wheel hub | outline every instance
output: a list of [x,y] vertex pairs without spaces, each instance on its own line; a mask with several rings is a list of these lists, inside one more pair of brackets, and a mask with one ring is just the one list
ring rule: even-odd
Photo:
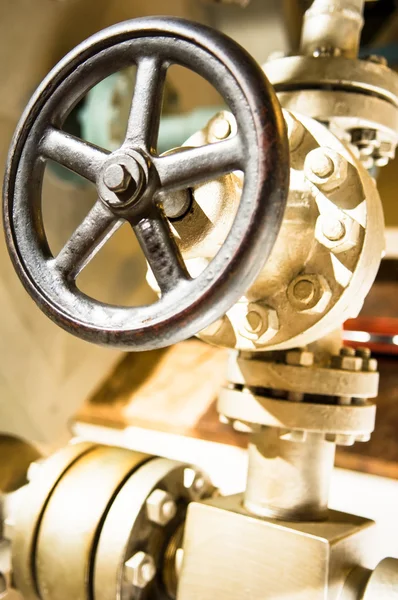
[[145,159],[136,151],[132,151],[127,154],[118,151],[110,155],[109,159],[105,161],[99,175],[97,186],[99,195],[104,204],[112,209],[123,209],[136,203],[141,197],[146,189],[147,179],[146,174],[144,171]]

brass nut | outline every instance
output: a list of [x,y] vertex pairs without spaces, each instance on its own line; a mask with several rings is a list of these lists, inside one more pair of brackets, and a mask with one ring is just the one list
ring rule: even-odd
[[342,213],[338,215],[334,214],[321,214],[316,221],[315,232],[315,238],[324,246],[336,254],[347,251],[354,247],[358,244],[360,238],[361,226],[357,221]]
[[239,302],[232,309],[233,313],[232,322],[236,319],[237,325],[237,331],[240,336],[252,342],[254,346],[260,346],[265,344],[275,336],[279,329],[279,320],[276,310],[266,305],[259,302]]
[[191,467],[186,467],[184,470],[184,487],[189,490],[190,495],[193,500],[197,500],[210,495],[211,492],[215,489],[208,477],[201,472]]
[[230,124],[226,119],[222,118],[217,118],[212,124],[211,129],[211,133],[216,139],[221,140],[225,139],[229,136],[231,132],[231,128]]
[[305,175],[311,182],[324,191],[331,191],[343,184],[347,177],[348,170],[348,166],[347,162],[343,156],[331,149],[327,148],[317,148],[308,153],[305,159],[304,168]]
[[148,498],[146,502],[146,508],[148,519],[153,522],[163,526],[169,523],[175,516],[177,512],[177,507],[173,496],[169,493],[160,489],[155,489]]
[[340,369],[347,371],[361,371],[363,367],[363,358],[357,355],[354,349],[349,347],[343,347],[340,351],[340,355],[332,357],[332,368]]
[[207,135],[209,143],[220,141],[226,139],[231,136],[235,135],[237,132],[237,126],[235,118],[233,114],[228,111],[220,111],[212,118],[208,124],[207,128],[208,132]]
[[352,446],[356,441],[356,436],[353,434],[342,434],[339,433],[335,434],[326,434],[325,436],[325,440],[337,444],[335,445],[346,446]]
[[287,294],[290,304],[298,311],[313,314],[324,312],[330,301],[332,294],[329,286],[326,280],[322,275],[312,274],[302,274],[292,280],[288,287]]
[[156,574],[156,566],[152,556],[142,551],[139,551],[128,560],[126,562],[124,566],[124,577],[130,584],[141,589],[146,587],[154,578]]
[[306,350],[302,350],[298,349],[299,350],[291,350],[286,353],[285,360],[288,365],[297,366],[312,366],[314,363],[314,356],[312,352]]

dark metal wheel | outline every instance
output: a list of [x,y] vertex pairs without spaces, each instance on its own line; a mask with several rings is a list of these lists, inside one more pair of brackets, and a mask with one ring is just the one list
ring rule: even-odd
[[[206,27],[178,19],[144,18],[121,23],[96,34],[70,52],[43,81],[27,107],[14,136],[9,155],[4,187],[4,220],[8,248],[16,270],[28,292],[47,315],[66,330],[90,341],[132,350],[143,350],[169,345],[195,334],[224,314],[252,284],[271,251],[280,226],[288,190],[288,151],[282,114],[272,89],[259,67],[243,49],[227,37]],[[193,279],[189,276],[158,198],[158,192],[185,188],[239,168],[246,176],[238,212],[230,233],[217,255],[202,274]],[[172,64],[182,65],[204,77],[218,90],[236,117],[238,134],[221,142],[159,157],[156,148],[163,90],[167,69]],[[99,249],[125,220],[131,224],[161,290],[161,298],[152,305],[129,308],[104,304],[83,294],[76,286],[76,277]],[[124,144],[113,154],[63,132],[62,126],[69,112],[91,87],[110,74],[132,64],[137,65],[136,84]],[[51,254],[43,226],[41,203],[42,179],[47,158],[53,160],[95,183],[98,191],[98,201],[57,256]]]

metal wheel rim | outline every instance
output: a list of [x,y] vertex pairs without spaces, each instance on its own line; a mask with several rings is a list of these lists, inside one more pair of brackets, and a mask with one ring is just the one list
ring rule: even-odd
[[[134,350],[144,350],[169,345],[195,334],[223,315],[254,281],[271,251],[282,219],[288,188],[288,155],[283,118],[273,91],[256,63],[236,44],[220,33],[178,19],[146,18],[126,22],[109,28],[90,38],[67,55],[41,84],[24,113],[11,145],[4,187],[4,220],[8,249],[18,274],[29,293],[45,313],[63,328],[89,341]],[[41,186],[46,154],[56,159],[60,141],[71,143],[72,155],[76,149],[70,136],[57,137],[59,128],[75,103],[96,83],[112,72],[134,62],[133,58],[145,54],[157,58],[167,47],[167,63],[185,66],[205,77],[226,99],[237,119],[239,128],[239,145],[234,138],[204,148],[225,144],[215,153],[196,149],[196,181],[209,178],[208,170],[216,157],[225,157],[213,172],[215,177],[223,172],[241,168],[245,173],[245,184],[237,216],[227,239],[215,258],[200,276],[191,280],[182,276],[178,284],[167,289],[158,302],[148,306],[129,308],[106,305],[89,298],[77,289],[72,278],[66,278],[50,251],[44,233],[40,206]],[[167,257],[173,243],[156,229],[165,231],[163,219],[158,214],[147,231],[142,227],[140,233],[158,263]],[[172,179],[180,168],[181,161],[176,165],[171,156],[165,174],[168,190],[186,186]],[[115,229],[115,215],[108,222],[103,213],[104,226],[100,234],[101,246]],[[97,222],[103,207],[98,200],[87,219]],[[97,150],[91,146],[90,160],[83,170],[96,168]],[[179,267],[178,260],[167,266],[173,279]],[[161,157],[152,159],[158,171]],[[159,253],[159,239],[165,243]]]

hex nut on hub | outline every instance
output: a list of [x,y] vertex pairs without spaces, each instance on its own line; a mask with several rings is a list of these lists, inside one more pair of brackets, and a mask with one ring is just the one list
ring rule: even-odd
[[236,304],[228,313],[237,323],[237,332],[239,336],[246,339],[255,346],[261,346],[273,338],[279,330],[279,320],[276,310],[269,306],[260,302],[248,302],[243,301]]
[[321,214],[316,221],[315,232],[315,236],[318,242],[336,254],[349,250],[359,243],[361,226],[357,221],[342,213],[338,215],[332,214]]
[[174,499],[170,493],[160,489],[155,489],[148,498],[146,502],[146,509],[149,520],[163,526],[169,523],[175,516],[177,512],[177,507]]
[[105,163],[98,179],[97,184],[99,195],[102,201],[111,208],[124,208],[128,206],[138,199],[146,178],[144,170],[143,159],[136,151],[134,155],[114,152]]
[[124,566],[124,575],[126,580],[134,586],[140,588],[145,588],[154,578],[156,574],[156,566],[152,556],[142,551],[139,551],[128,560],[126,562]]
[[326,280],[322,275],[312,274],[302,274],[293,279],[289,285],[287,292],[288,299],[292,306],[297,310],[301,312],[306,312],[310,314],[321,313],[325,310],[331,298],[332,294],[329,286]]
[[128,171],[123,164],[113,163],[108,166],[105,170],[103,176],[103,181],[107,188],[116,193],[122,192],[127,190],[128,186],[131,181],[131,175]]

